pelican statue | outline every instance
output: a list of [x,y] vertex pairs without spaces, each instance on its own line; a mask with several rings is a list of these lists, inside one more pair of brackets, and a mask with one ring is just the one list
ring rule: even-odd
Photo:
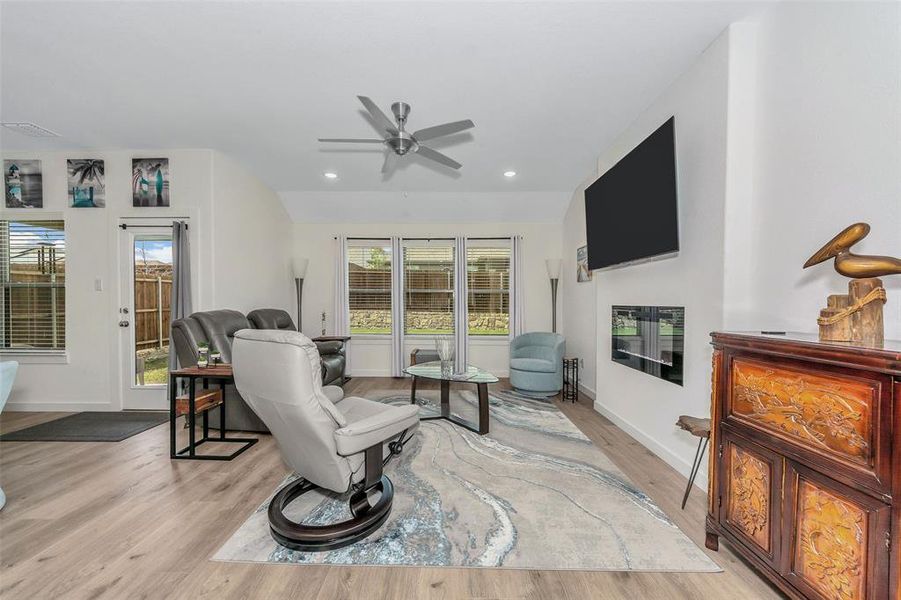
[[838,273],[847,277],[856,279],[877,277],[894,274],[901,274],[901,259],[887,256],[861,255],[854,254],[849,250],[853,245],[867,236],[870,231],[870,225],[866,223],[855,223],[846,228],[827,243],[805,262],[804,269],[835,257],[834,268]]

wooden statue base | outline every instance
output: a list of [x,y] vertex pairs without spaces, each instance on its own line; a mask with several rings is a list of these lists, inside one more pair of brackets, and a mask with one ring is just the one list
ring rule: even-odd
[[886,300],[886,293],[879,278],[864,278],[849,280],[849,294],[831,294],[827,299],[827,307],[821,310],[818,320],[819,328],[819,337],[821,341],[829,341],[852,342],[871,347],[882,347],[884,339],[883,306]]

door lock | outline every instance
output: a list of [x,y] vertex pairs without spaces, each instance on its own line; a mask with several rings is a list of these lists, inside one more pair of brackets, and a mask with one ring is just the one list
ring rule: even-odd
[[120,320],[118,323],[119,326],[125,328],[125,327],[129,327],[130,323],[128,320]]

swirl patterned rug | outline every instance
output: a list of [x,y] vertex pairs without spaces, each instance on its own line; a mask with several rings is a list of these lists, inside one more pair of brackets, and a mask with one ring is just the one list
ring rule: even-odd
[[[266,500],[214,555],[213,560],[309,564],[438,566],[631,571],[720,571],[719,567],[699,548],[585,436],[550,402],[526,398],[513,392],[492,392],[490,397],[491,433],[480,436],[441,420],[422,423],[416,435],[385,469],[395,486],[394,508],[386,524],[370,537],[347,548],[321,553],[298,552],[278,546],[269,535]],[[309,492],[289,507],[288,515],[296,518],[307,513],[309,524],[334,522],[349,517],[346,498]],[[451,411],[469,419],[475,415],[476,398],[472,392],[451,390]],[[425,412],[435,409],[439,393],[424,391],[416,397]],[[410,398],[393,392],[369,395],[373,399],[394,403],[408,403]]]

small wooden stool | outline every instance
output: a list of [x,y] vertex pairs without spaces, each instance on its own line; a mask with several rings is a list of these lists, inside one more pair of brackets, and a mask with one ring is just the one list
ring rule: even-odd
[[681,415],[675,424],[682,429],[687,431],[692,435],[700,438],[693,463],[690,475],[681,506],[683,510],[686,504],[709,441],[711,426],[711,420],[708,418],[701,418],[684,415]]

